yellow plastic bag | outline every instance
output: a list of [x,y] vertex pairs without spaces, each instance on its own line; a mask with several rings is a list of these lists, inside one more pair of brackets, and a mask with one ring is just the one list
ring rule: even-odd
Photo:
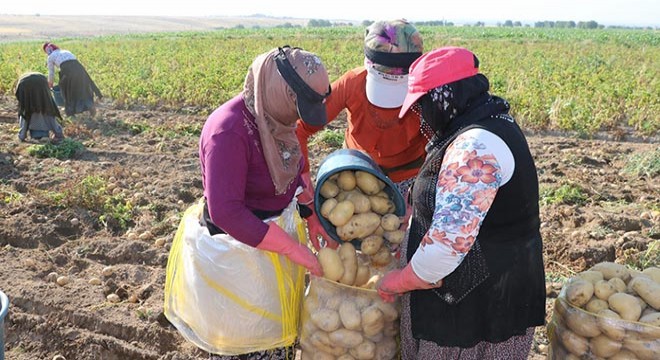
[[[207,229],[198,223],[204,204],[200,202],[187,209],[179,225],[168,259],[165,292],[164,314],[186,339],[202,349],[215,354],[234,355],[293,345],[297,337],[305,270],[285,257],[272,252],[259,250],[242,243],[225,234],[210,235]],[[272,219],[295,239],[304,243],[306,236],[303,220],[298,213],[295,198],[279,217]]]

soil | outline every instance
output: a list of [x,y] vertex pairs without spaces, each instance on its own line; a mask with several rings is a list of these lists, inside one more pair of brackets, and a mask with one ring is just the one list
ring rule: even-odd
[[[0,289],[9,296],[11,304],[5,323],[6,358],[19,360],[48,359],[60,354],[67,359],[205,359],[209,356],[186,342],[163,315],[163,289],[168,251],[182,212],[202,195],[197,149],[198,139],[196,135],[167,136],[161,131],[136,132],[130,125],[148,123],[154,128],[177,130],[193,123],[201,127],[207,116],[150,110],[130,111],[113,108],[110,104],[101,104],[95,118],[85,114],[64,120],[65,135],[85,144],[86,149],[70,159],[37,158],[28,154],[28,148],[36,142],[19,142],[17,138],[16,106],[14,98],[4,97],[0,100],[0,187],[3,196],[0,214]],[[569,137],[529,134],[528,140],[537,165],[541,187],[554,187],[568,183],[578,184],[589,197],[583,205],[559,204],[543,206],[541,215],[546,269],[548,274],[548,320],[553,301],[561,287],[560,278],[602,261],[631,261],[642,254],[653,239],[658,237],[658,213],[649,210],[660,206],[660,182],[649,177],[626,175],[622,170],[629,156],[658,150],[658,143],[627,142],[608,140],[585,140]],[[138,210],[125,231],[116,221],[100,222],[95,211],[78,206],[56,206],[52,194],[77,187],[83,177],[96,175],[112,182],[116,193],[132,199]],[[544,327],[538,327],[530,359],[544,359],[548,347]],[[317,146],[310,150],[313,174],[319,163],[334,148]],[[54,281],[53,272],[68,277],[69,283],[61,287]],[[112,293],[119,295],[120,303],[110,303],[105,297]],[[330,125],[335,128],[344,129],[346,120],[340,119]],[[110,265],[114,271],[106,277],[101,272]],[[98,286],[88,283],[91,278],[102,280]]]

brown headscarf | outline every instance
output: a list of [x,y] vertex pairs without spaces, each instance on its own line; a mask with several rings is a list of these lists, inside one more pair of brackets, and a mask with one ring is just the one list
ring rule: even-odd
[[[294,180],[299,174],[301,154],[300,147],[295,132],[296,121],[299,117],[296,105],[296,95],[279,73],[274,58],[280,50],[276,48],[256,58],[249,69],[245,80],[243,97],[247,107],[255,117],[265,158],[275,187],[276,194],[280,195],[286,192]],[[292,65],[310,87],[321,94],[326,93],[329,86],[329,80],[326,69],[316,55],[298,48],[286,48],[287,56]]]

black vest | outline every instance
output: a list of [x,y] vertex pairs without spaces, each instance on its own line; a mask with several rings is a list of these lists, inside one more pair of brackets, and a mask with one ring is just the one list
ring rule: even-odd
[[435,206],[435,194],[439,171],[447,146],[460,134],[472,128],[483,128],[501,137],[512,152],[515,160],[515,168],[512,178],[498,190],[494,201],[483,222],[475,243],[456,270],[443,279],[443,286],[437,289],[412,291],[410,301],[413,338],[432,341],[440,346],[469,348],[483,341],[495,343],[506,340],[512,336],[524,334],[527,328],[544,324],[545,314],[545,278],[542,254],[542,243],[539,229],[538,180],[535,166],[525,138],[520,128],[508,114],[503,113],[478,120],[462,122],[461,127],[431,148],[413,187],[413,214],[407,247],[407,257],[408,263],[432,223]]

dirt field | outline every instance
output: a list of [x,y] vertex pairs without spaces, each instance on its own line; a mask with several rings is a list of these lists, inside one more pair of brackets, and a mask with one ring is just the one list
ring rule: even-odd
[[[125,111],[116,109],[109,103],[101,104],[96,118],[83,115],[65,123],[65,135],[85,144],[86,149],[70,160],[38,159],[28,154],[29,143],[20,143],[17,138],[16,103],[12,97],[0,97],[0,189],[3,196],[0,208],[0,288],[12,301],[6,322],[6,358],[13,360],[53,359],[58,354],[67,359],[129,359],[144,360],[207,359],[207,355],[185,341],[163,316],[163,289],[168,251],[181,213],[202,194],[197,152],[198,137],[191,135],[169,136],[163,131],[136,132],[132,125],[148,123],[155,129],[180,129],[191,124],[203,125],[206,116],[154,111]],[[577,184],[589,198],[583,205],[555,204],[542,207],[542,228],[548,284],[548,313],[561,285],[554,278],[587,268],[600,261],[634,261],[660,233],[658,213],[648,210],[660,207],[660,181],[647,177],[630,175],[622,171],[632,155],[658,151],[659,142],[588,140],[546,135],[529,135],[528,139],[537,164],[541,186],[556,188],[564,184]],[[110,220],[105,226],[89,211],[79,207],[55,207],[51,195],[77,186],[80,180],[90,174],[111,180],[116,193],[131,199],[140,209],[126,232]],[[530,359],[544,359],[548,344],[544,327],[538,329]],[[313,148],[313,170],[333,148]],[[69,283],[61,287],[52,280],[52,272],[69,277]],[[115,303],[106,302],[106,295],[116,293],[122,301]],[[102,269],[112,266],[113,274],[103,276]],[[332,126],[343,129],[345,121],[335,121]],[[88,284],[91,278],[99,278],[100,285]]]

